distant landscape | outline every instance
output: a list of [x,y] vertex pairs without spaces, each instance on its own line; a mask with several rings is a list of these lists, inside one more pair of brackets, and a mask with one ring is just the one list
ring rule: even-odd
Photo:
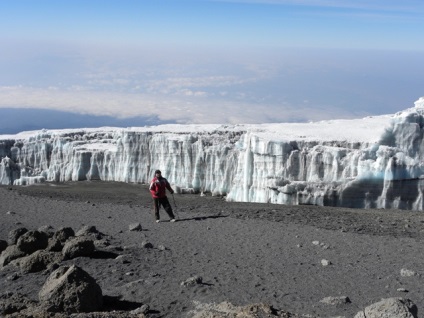
[[[24,131],[47,129],[80,128],[90,128],[106,126],[117,127],[134,127],[150,125],[155,125],[174,122],[170,121],[161,121],[154,117],[134,117],[121,119],[109,116],[100,116],[80,114],[62,111],[38,109],[26,109],[0,108],[0,134],[13,134]],[[11,121],[10,118],[16,118],[16,121]]]

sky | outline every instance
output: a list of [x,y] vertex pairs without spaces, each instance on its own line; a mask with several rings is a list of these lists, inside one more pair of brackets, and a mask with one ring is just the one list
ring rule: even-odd
[[71,0],[0,0],[0,133],[12,133],[27,129],[56,128],[76,128],[106,126],[139,126],[166,123],[197,124],[220,124],[302,122],[344,118],[357,118],[394,113],[413,106],[414,101],[424,94],[424,1],[420,0],[181,0]]

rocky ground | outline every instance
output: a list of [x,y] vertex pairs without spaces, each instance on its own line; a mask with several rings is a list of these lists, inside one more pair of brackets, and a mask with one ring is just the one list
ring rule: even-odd
[[[119,312],[123,318],[139,312],[149,317],[225,317],[250,317],[256,311],[256,317],[279,315],[283,317],[295,316],[304,317],[353,317],[367,306],[384,298],[399,297],[411,300],[418,308],[418,315],[424,306],[424,255],[423,251],[424,227],[424,213],[398,210],[359,210],[310,206],[283,206],[279,205],[226,202],[223,198],[190,194],[175,194],[170,200],[179,218],[178,222],[170,223],[165,213],[161,212],[163,223],[154,223],[151,198],[145,185],[96,182],[79,182],[63,184],[46,184],[24,187],[0,186],[0,240],[7,241],[10,231],[22,227],[32,231],[50,225],[53,232],[64,227],[70,227],[76,232],[85,226],[95,226],[98,232],[94,237],[95,250],[92,254],[62,259],[44,270],[26,273],[17,263],[9,263],[0,270],[0,306],[14,301],[17,295],[36,305],[40,303],[39,291],[57,266],[77,266],[92,276],[101,288],[104,302],[101,310],[111,317],[113,312]],[[133,229],[137,224],[141,224],[141,230]]]

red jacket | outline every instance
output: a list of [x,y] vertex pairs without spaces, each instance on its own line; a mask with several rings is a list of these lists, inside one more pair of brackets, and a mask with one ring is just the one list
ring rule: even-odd
[[166,189],[168,189],[172,195],[174,192],[169,183],[166,179],[162,177],[160,178],[155,177],[151,180],[149,189],[153,198],[162,198],[166,197]]

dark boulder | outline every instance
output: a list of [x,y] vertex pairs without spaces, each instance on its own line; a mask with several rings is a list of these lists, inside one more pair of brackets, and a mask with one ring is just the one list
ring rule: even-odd
[[29,231],[26,228],[22,227],[23,228],[18,228],[13,230],[8,233],[8,243],[9,245],[13,245],[16,244],[20,236]]
[[70,227],[62,227],[55,232],[53,236],[53,239],[59,240],[60,242],[64,242],[68,240],[71,237],[75,236],[75,234],[74,230]]
[[95,246],[93,240],[90,238],[83,236],[79,237],[76,237],[66,242],[66,243],[63,248],[62,252],[63,256],[67,259],[71,259],[82,256],[89,256],[93,254],[95,250]]
[[20,250],[26,253],[26,254],[30,254],[38,250],[45,249],[48,245],[48,236],[45,232],[35,231],[29,231],[20,236],[16,244],[19,250]]
[[38,272],[43,270],[56,263],[60,263],[63,258],[62,254],[57,252],[50,252],[43,250],[38,250],[30,255],[22,258],[18,260],[19,265],[22,273],[27,273]]
[[14,260],[25,256],[27,254],[26,253],[18,249],[16,245],[13,245],[9,246],[1,253],[0,258],[0,268],[5,266]]
[[89,274],[79,267],[74,265],[70,266],[64,266],[60,267],[49,276],[39,293],[39,299],[43,308],[50,312],[65,312],[69,313],[88,312],[98,311],[102,307],[103,301],[102,290],[95,280]]

